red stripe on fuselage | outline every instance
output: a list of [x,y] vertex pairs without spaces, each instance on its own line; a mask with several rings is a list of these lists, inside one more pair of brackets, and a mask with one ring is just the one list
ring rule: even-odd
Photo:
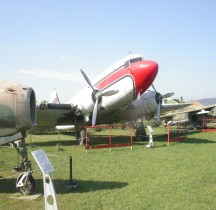
[[135,86],[134,90],[137,96],[139,92],[141,94],[145,92],[153,82],[158,72],[158,64],[153,61],[141,61],[139,62],[133,63],[128,67],[124,68],[124,67],[117,70],[115,70],[108,75],[100,81],[95,85],[98,89],[102,91],[104,89],[119,81],[119,80],[127,75],[131,76],[134,80]]

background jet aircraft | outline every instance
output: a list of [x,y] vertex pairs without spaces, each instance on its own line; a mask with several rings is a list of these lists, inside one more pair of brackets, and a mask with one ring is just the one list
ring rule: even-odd
[[[31,165],[28,160],[27,151],[25,143],[26,132],[33,127],[35,123],[36,109],[36,99],[34,90],[30,87],[20,84],[13,83],[6,81],[1,81],[0,84],[0,145],[16,141],[16,140],[21,139],[22,141],[22,152],[17,151],[22,155],[22,161],[21,166],[20,164],[21,169],[31,169]],[[26,194],[30,194],[34,191],[35,183],[30,170],[20,175],[17,180],[17,187],[19,191]]]
[[155,61],[144,60],[141,55],[129,54],[129,55],[118,61],[108,68],[92,82],[90,80],[86,74],[81,70],[83,76],[88,85],[73,97],[68,104],[41,104],[37,112],[37,122],[38,126],[46,126],[67,125],[74,125],[76,129],[80,131],[81,139],[85,138],[85,135],[83,131],[86,125],[107,124],[125,121],[125,122],[132,121],[145,117],[145,119],[149,120],[154,117],[155,112],[157,112],[157,121],[160,122],[160,114],[162,109],[166,111],[186,106],[184,104],[178,105],[168,104],[162,105],[162,99],[173,95],[173,93],[169,93],[164,95],[160,94],[152,85],[154,91],[147,91],[152,84],[158,72],[158,65]]
[[31,87],[6,81],[1,81],[0,84],[0,145],[14,141],[19,135],[19,138],[25,135],[25,132],[34,126],[35,122],[36,112],[36,99],[34,91]]
[[163,118],[168,119],[165,121],[180,121],[184,120],[185,122],[189,122],[191,128],[201,128],[202,126],[202,118],[205,117],[215,117],[216,115],[216,104],[215,104],[204,106],[200,104],[201,105],[195,105],[191,104],[191,105],[183,109],[176,111],[169,112],[164,115],[163,114]]

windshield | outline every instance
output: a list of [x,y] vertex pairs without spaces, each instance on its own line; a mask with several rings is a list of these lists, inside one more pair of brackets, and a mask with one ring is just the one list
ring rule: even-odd
[[130,59],[130,60],[125,62],[124,66],[127,67],[132,63],[138,62],[143,60],[143,58],[141,57],[136,58]]
[[142,57],[137,57],[139,58],[130,59],[130,63],[134,63],[140,61],[142,61]]

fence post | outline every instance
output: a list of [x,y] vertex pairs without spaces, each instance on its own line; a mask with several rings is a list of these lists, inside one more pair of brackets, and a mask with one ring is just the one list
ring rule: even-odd
[[[112,145],[112,136],[111,138],[112,133],[111,129],[112,129],[110,125],[109,129],[110,127],[110,132],[109,141],[109,145]],[[112,149],[110,146],[110,151],[111,153]]]
[[168,146],[170,143],[170,124],[168,124]]

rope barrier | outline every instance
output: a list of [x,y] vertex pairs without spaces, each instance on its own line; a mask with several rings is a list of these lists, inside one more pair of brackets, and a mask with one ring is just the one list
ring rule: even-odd
[[[14,177],[18,176],[20,174],[16,175],[18,174],[16,174],[9,176],[0,178],[0,180],[8,179]],[[55,166],[55,168],[58,168],[65,164],[67,161],[68,163],[68,159],[66,160],[63,162],[62,162]],[[39,171],[39,169],[35,169],[31,171],[32,173],[38,171]],[[6,172],[10,172],[8,171],[3,171]]]

